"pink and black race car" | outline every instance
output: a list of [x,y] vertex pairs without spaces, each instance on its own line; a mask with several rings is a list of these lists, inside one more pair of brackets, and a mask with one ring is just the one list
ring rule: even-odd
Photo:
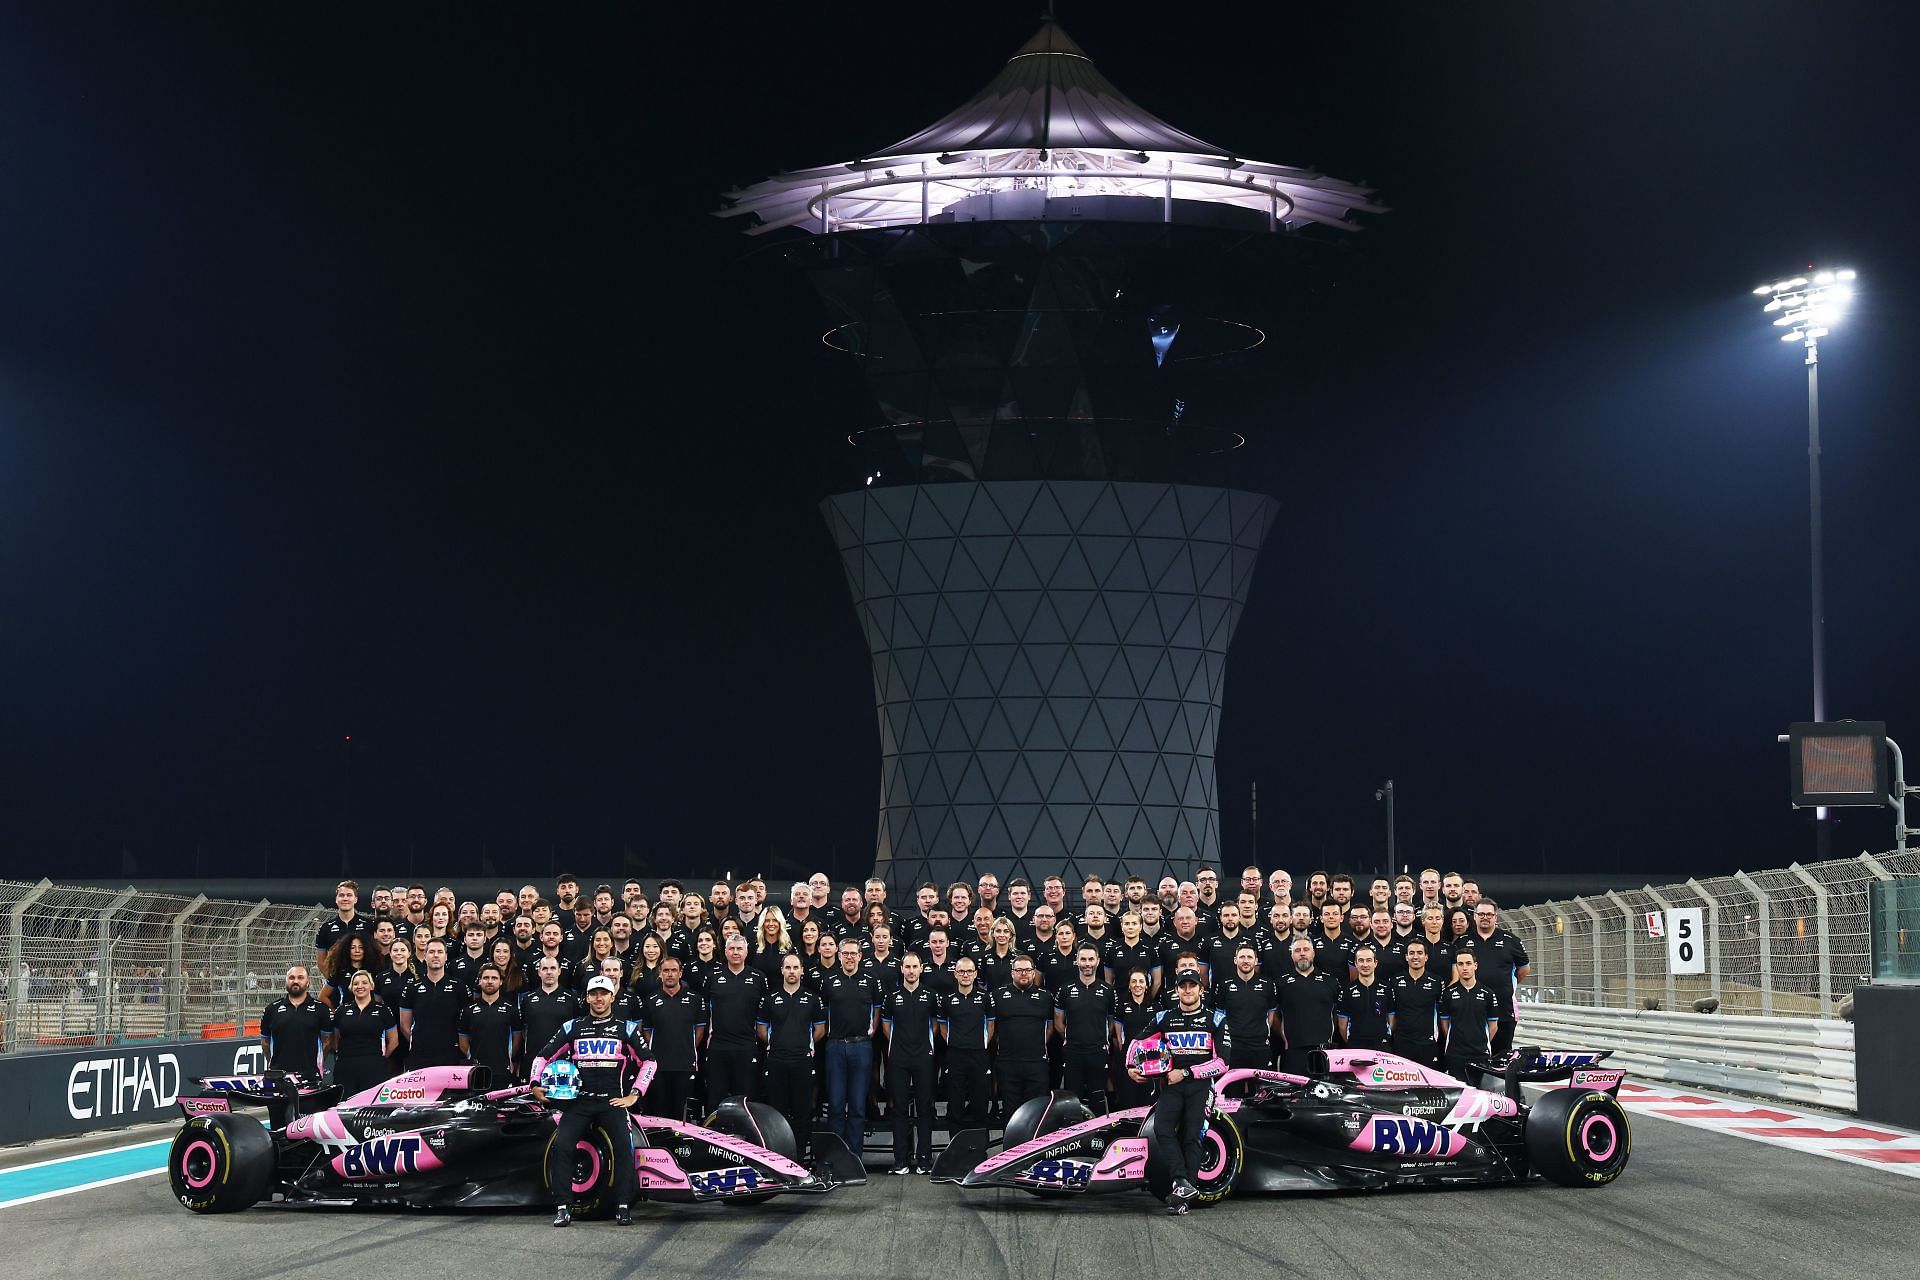
[[[1627,1115],[1615,1096],[1625,1072],[1599,1068],[1608,1051],[1554,1051],[1523,1047],[1497,1068],[1489,1066],[1470,1083],[1385,1052],[1344,1050],[1315,1053],[1307,1076],[1265,1070],[1231,1069],[1214,1081],[1196,1185],[1202,1205],[1239,1191],[1307,1191],[1507,1183],[1541,1179],[1571,1188],[1606,1185],[1622,1173],[1632,1147]],[[935,1166],[934,1179],[970,1188],[1012,1188],[1052,1197],[1143,1189],[1164,1200],[1172,1186],[1163,1161],[1157,1158],[1151,1105],[1094,1116],[1073,1094],[1058,1092],[1026,1103],[1009,1120],[1000,1151],[992,1152],[984,1129],[957,1134]],[[1530,1083],[1558,1085],[1530,1099],[1521,1086]]]
[[[555,1198],[545,1179],[546,1151],[555,1137],[557,1113],[521,1087],[492,1090],[485,1066],[447,1066],[409,1072],[343,1101],[335,1087],[313,1088],[287,1072],[200,1079],[203,1094],[178,1100],[186,1121],[172,1144],[168,1167],[172,1192],[183,1206],[200,1213],[234,1212],[275,1197],[290,1205],[500,1208],[550,1205]],[[820,1194],[866,1179],[861,1165],[832,1134],[815,1134],[812,1168],[796,1163],[794,1137],[784,1117],[766,1105],[729,1097],[704,1126],[642,1114],[630,1115],[639,1200],[683,1203],[753,1204],[787,1192]],[[613,1171],[608,1137],[595,1128],[576,1146],[571,1194],[575,1217],[611,1213]],[[236,1109],[264,1104],[268,1123]]]

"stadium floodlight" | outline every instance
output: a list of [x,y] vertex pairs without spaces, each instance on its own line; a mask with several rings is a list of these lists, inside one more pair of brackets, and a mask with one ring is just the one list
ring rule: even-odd
[[[1810,265],[1806,275],[1796,275],[1753,289],[1754,296],[1768,298],[1761,310],[1772,317],[1772,326],[1786,328],[1779,340],[1803,345],[1808,378],[1809,486],[1811,585],[1810,591],[1813,722],[1825,722],[1824,606],[1818,386],[1818,342],[1843,315],[1853,293],[1856,272],[1851,269],[1817,269]],[[1816,809],[1820,835],[1824,837],[1826,809]]]

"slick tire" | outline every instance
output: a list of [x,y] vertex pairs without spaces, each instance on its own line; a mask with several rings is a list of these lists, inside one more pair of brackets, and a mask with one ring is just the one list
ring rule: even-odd
[[1631,1151],[1631,1133],[1627,1114],[1617,1100],[1605,1092],[1554,1089],[1539,1097],[1526,1118],[1524,1136],[1530,1163],[1547,1180],[1566,1187],[1589,1187],[1605,1185],[1616,1179],[1625,1168]]
[[571,1201],[573,1217],[577,1219],[598,1219],[610,1216],[613,1210],[614,1158],[612,1144],[604,1130],[596,1123],[576,1143],[572,1168],[571,1187],[566,1197],[559,1196],[546,1175],[546,1155],[559,1136],[557,1130],[549,1139],[541,1157],[542,1183],[550,1203],[565,1199]]
[[265,1127],[251,1115],[224,1113],[193,1117],[177,1133],[169,1153],[168,1168],[170,1187],[175,1197],[185,1208],[198,1213],[223,1213],[244,1210],[270,1194],[275,1170],[274,1144]]
[[[1201,1163],[1192,1180],[1198,1194],[1193,1202],[1198,1205],[1211,1205],[1227,1197],[1231,1192],[1244,1164],[1244,1143],[1241,1134],[1230,1115],[1214,1115],[1207,1120],[1207,1131],[1201,1142]],[[1165,1200],[1172,1190],[1172,1179],[1166,1162],[1159,1152],[1157,1140],[1150,1133],[1150,1119],[1142,1128],[1148,1132],[1149,1144],[1145,1173],[1147,1189],[1156,1199]]]

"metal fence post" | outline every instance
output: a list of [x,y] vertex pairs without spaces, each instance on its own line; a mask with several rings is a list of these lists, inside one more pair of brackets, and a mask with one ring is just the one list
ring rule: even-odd
[[250,911],[237,922],[236,965],[234,992],[234,1003],[236,1035],[244,1036],[245,1030],[247,1001],[246,976],[250,972],[249,933],[250,927],[271,905],[268,899],[262,898]]
[[1561,938],[1562,980],[1566,1003],[1574,1004],[1574,983],[1572,957],[1572,931],[1567,926],[1568,909],[1565,904],[1555,904],[1556,926]]
[[1814,890],[1816,903],[1816,924],[1818,936],[1818,974],[1819,984],[1818,1003],[1821,1016],[1830,1016],[1832,1012],[1832,943],[1829,912],[1829,894],[1825,886],[1795,861],[1788,868],[1790,873]]
[[1755,896],[1759,928],[1759,955],[1762,1016],[1771,1016],[1773,1012],[1773,942],[1771,923],[1771,900],[1762,888],[1743,871],[1735,871],[1733,879]]
[[1710,982],[1710,995],[1717,1002],[1722,998],[1722,962],[1723,952],[1720,940],[1720,905],[1717,898],[1710,893],[1694,878],[1689,878],[1684,884],[1702,899],[1707,909],[1709,957],[1708,969]]
[[1626,985],[1626,1008],[1635,1008],[1638,1000],[1634,952],[1636,911],[1630,909],[1617,892],[1609,890],[1605,895],[1621,913],[1624,937],[1623,947]]
[[1605,991],[1601,949],[1599,944],[1602,916],[1586,897],[1581,897],[1573,900],[1591,918],[1593,930],[1592,953],[1593,998],[1592,1003],[1594,1007],[1606,1007],[1604,1001]]
[[100,1044],[112,1043],[108,1038],[109,1011],[114,1006],[109,994],[112,983],[112,956],[113,944],[112,923],[120,911],[136,894],[136,890],[129,886],[120,892],[99,912],[98,923],[96,965],[96,1000],[95,1043]]
[[10,911],[9,930],[9,981],[13,1006],[4,1029],[7,1050],[17,1050],[20,1046],[21,1029],[25,1024],[31,978],[24,957],[24,920],[26,911],[52,888],[52,881],[43,878],[15,903]]
[[183,1015],[186,1002],[188,981],[185,972],[185,931],[188,920],[208,900],[205,894],[198,894],[172,919],[170,934],[167,985],[166,1028],[168,1037],[176,1039],[183,1037]]
[[[1670,963],[1666,967],[1665,1003],[1663,1007],[1670,1011],[1677,1011],[1677,989],[1676,978]],[[1663,918],[1673,910],[1672,904],[1651,886],[1645,886],[1643,890],[1663,913]],[[1670,927],[1670,921],[1666,921],[1665,927]]]
[[1878,859],[1864,852],[1858,856],[1857,861],[1868,868],[1879,881],[1892,880],[1893,876]]
[[[1544,964],[1547,950],[1548,929],[1546,911],[1550,911],[1550,907],[1534,914],[1533,919],[1536,937],[1536,945],[1533,953],[1536,958],[1536,963]],[[1536,992],[1549,985],[1536,980],[1535,986]]]

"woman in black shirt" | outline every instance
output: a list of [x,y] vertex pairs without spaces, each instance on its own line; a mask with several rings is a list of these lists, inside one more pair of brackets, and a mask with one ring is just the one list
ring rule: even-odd
[[327,981],[326,1002],[339,1009],[347,999],[346,983],[350,975],[358,971],[376,972],[384,963],[384,954],[368,936],[349,932],[334,943],[325,957],[324,974]]
[[520,962],[518,953],[510,936],[495,937],[488,949],[488,960],[501,970],[503,980],[501,990],[501,997],[517,1004],[520,993],[526,984],[525,972]]
[[[1156,1006],[1150,991],[1150,978],[1147,969],[1135,967],[1124,975],[1125,987],[1116,1014],[1122,1036],[1122,1055],[1126,1046],[1145,1034],[1156,1012]],[[1114,1095],[1115,1109],[1123,1109],[1145,1105],[1152,1099],[1152,1084],[1135,1082],[1122,1067],[1124,1061],[1116,1063],[1118,1088]]]
[[750,967],[762,973],[767,979],[769,990],[781,984],[780,965],[785,955],[793,953],[794,947],[783,915],[777,908],[769,907],[762,912],[755,948],[749,962]]
[[397,1019],[393,1009],[376,998],[374,978],[365,970],[356,970],[348,977],[345,996],[334,1016],[336,1041],[334,1083],[340,1087],[342,1101],[384,1082],[390,1075],[387,1057],[398,1045]]
[[648,999],[660,991],[659,967],[666,954],[665,946],[659,934],[651,931],[643,935],[640,943],[637,963],[633,966],[627,986],[643,1007]]

